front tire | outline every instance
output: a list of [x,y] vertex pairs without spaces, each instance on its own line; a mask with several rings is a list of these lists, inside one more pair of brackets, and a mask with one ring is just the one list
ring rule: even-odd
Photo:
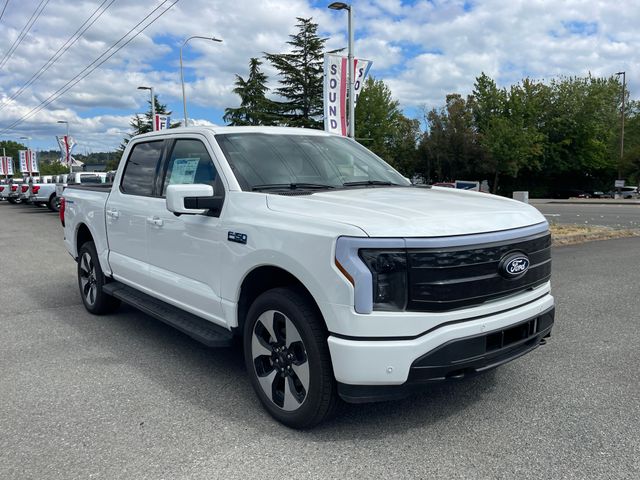
[[333,412],[337,403],[337,390],[327,343],[327,333],[323,321],[312,302],[298,290],[284,288],[277,288],[265,292],[256,299],[249,310],[244,327],[243,345],[246,366],[253,387],[265,409],[278,421],[292,428],[309,428],[328,418]]
[[103,291],[103,287],[107,282],[100,265],[96,249],[93,242],[86,242],[80,249],[78,259],[77,271],[80,294],[85,308],[91,313],[98,315],[109,313],[115,310],[121,304],[119,300],[107,294]]

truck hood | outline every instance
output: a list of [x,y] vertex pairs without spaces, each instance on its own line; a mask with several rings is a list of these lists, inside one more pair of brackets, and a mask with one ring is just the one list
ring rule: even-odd
[[445,188],[400,187],[376,188],[351,189],[316,193],[309,195],[287,195],[267,194],[267,206],[271,210],[292,215],[321,218],[358,227],[371,237],[431,237],[461,235],[499,231],[529,226],[546,221],[543,215],[535,208],[517,201],[489,194]]

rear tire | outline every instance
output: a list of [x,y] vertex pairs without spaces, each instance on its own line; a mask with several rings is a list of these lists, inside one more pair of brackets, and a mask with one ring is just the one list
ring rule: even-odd
[[13,204],[15,204],[13,205],[18,204],[22,202],[18,199],[12,198],[8,198],[9,203]]
[[47,203],[47,207],[52,211],[55,212],[59,211],[59,205],[57,200],[57,196],[54,194],[52,194]]
[[312,302],[300,291],[288,288],[277,288],[268,291],[259,296],[250,307],[244,327],[243,345],[246,367],[253,387],[265,409],[278,421],[290,427],[299,429],[312,427],[333,415],[337,402],[337,389],[327,342],[327,332],[323,321]]
[[99,262],[97,252],[94,243],[90,241],[83,244],[79,251],[77,268],[78,282],[81,298],[86,309],[91,313],[98,315],[106,314],[112,312],[120,306],[120,300],[107,294],[103,291],[103,287],[108,281],[104,275]]

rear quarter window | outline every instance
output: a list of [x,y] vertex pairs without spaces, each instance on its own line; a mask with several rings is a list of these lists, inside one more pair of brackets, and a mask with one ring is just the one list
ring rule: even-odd
[[161,157],[164,141],[159,141],[145,142],[137,143],[131,151],[127,160],[120,187],[122,192],[126,194],[144,196],[152,196],[157,166]]

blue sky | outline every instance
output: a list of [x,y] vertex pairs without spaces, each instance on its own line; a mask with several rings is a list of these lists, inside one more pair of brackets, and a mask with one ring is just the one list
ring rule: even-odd
[[[232,92],[235,73],[245,76],[249,58],[268,52],[286,52],[288,35],[295,31],[296,17],[313,17],[330,50],[347,46],[347,13],[328,10],[329,1],[289,0],[237,0],[233,2],[213,0],[180,0],[145,31],[103,65],[46,108],[10,129],[6,130],[108,49],[117,39],[158,6],[158,14],[176,0],[139,2],[134,0],[115,0],[89,30],[36,82],[14,99],[9,98],[36,72],[103,2],[96,0],[51,0],[0,71],[0,140],[30,135],[33,148],[56,148],[54,136],[62,131],[56,120],[68,120],[81,152],[114,149],[127,132],[131,115],[145,110],[149,92],[136,90],[139,85],[153,85],[160,100],[173,110],[173,119],[183,118],[178,64],[179,46],[189,35],[215,35],[225,41],[221,44],[194,39],[185,49],[185,75],[190,118],[201,124],[222,124],[223,108],[237,105],[238,99]],[[357,56],[373,60],[371,74],[387,83],[407,115],[420,119],[423,109],[441,106],[447,93],[469,94],[476,76],[484,71],[504,87],[527,77],[545,80],[564,75],[610,75],[624,69],[632,98],[640,78],[634,67],[640,63],[639,9],[624,9],[609,1],[490,0],[466,1],[446,1],[354,0],[353,4]],[[0,24],[0,57],[4,56],[37,6],[40,0],[10,0]],[[271,87],[278,87],[274,70],[265,64]]]

